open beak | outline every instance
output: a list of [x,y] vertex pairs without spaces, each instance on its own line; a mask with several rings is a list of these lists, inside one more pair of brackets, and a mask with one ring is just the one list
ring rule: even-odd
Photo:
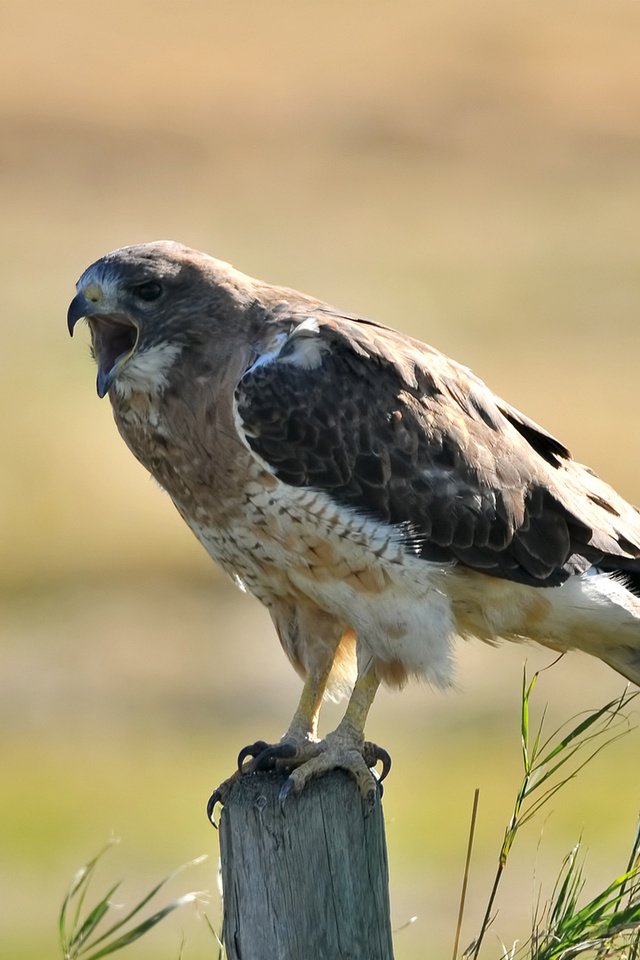
[[137,344],[139,331],[137,327],[130,318],[123,314],[107,314],[100,312],[100,304],[90,300],[82,293],[78,293],[69,306],[67,317],[67,324],[71,337],[78,321],[83,318],[87,319],[90,327],[95,358],[98,366],[97,383],[97,392],[100,399],[106,395],[121,369],[134,351]]

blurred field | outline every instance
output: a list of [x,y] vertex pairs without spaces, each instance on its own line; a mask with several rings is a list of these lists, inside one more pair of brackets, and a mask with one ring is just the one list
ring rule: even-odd
[[[2,617],[0,700],[3,764],[1,784],[0,953],[25,960],[56,956],[55,914],[68,877],[114,831],[125,838],[111,862],[135,893],[180,862],[218,845],[202,814],[209,788],[227,773],[243,740],[277,735],[286,727],[299,689],[263,611],[219,576],[160,492],[117,438],[106,402],[97,401],[86,343],[68,341],[63,317],[78,274],[106,250],[127,243],[168,236],[201,247],[260,277],[299,288],[427,339],[477,370],[492,387],[568,442],[575,453],[637,502],[640,459],[637,428],[640,160],[640,7],[629,0],[581,0],[539,4],[434,2],[218,2],[5,0],[0,68],[1,258],[5,345],[0,354]],[[460,691],[446,696],[421,689],[379,698],[369,731],[392,751],[395,766],[385,795],[396,923],[418,913],[419,922],[397,935],[397,960],[445,955],[451,948],[472,788],[481,786],[480,828],[471,886],[467,941],[478,927],[518,772],[518,700],[522,662],[547,663],[548,656],[521,649],[495,651],[468,647],[460,650]],[[594,881],[616,873],[623,866],[638,806],[638,733],[603,755],[558,801],[536,856],[539,828],[532,826],[510,869],[493,932],[495,948],[526,932],[537,883],[550,881],[561,858],[584,829]],[[546,674],[541,699],[550,698],[554,718],[600,703],[623,686],[606,668],[575,657]],[[174,958],[185,931],[185,960],[213,955],[209,936],[197,916],[184,914],[129,956]],[[176,889],[214,887],[213,870],[202,867]]]

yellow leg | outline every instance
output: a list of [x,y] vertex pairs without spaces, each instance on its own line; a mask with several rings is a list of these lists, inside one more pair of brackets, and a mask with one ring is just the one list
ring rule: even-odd
[[[367,717],[379,686],[379,681],[369,665],[358,676],[344,715],[338,727],[323,740],[317,740],[318,717],[323,696],[331,670],[333,656],[322,669],[311,672],[305,681],[298,705],[287,732],[278,744],[268,744],[260,740],[241,749],[238,759],[238,771],[214,792],[208,804],[208,813],[211,820],[216,802],[224,803],[233,784],[240,774],[268,770],[287,771],[289,775],[281,790],[280,799],[282,804],[291,792],[299,793],[309,780],[336,768],[345,770],[354,778],[363,797],[368,803],[374,803],[379,794],[379,783],[388,773],[392,761],[387,752],[374,743],[364,740],[364,729]],[[380,761],[382,770],[378,780],[371,771]]]
[[[296,754],[304,756],[306,752],[316,746],[318,718],[322,699],[331,670],[331,663],[322,671],[310,673],[306,678],[298,705],[288,730],[279,744],[269,744],[263,741],[258,741],[243,748],[238,755],[238,770],[214,791],[208,802],[207,811],[210,820],[215,824],[213,817],[215,805],[220,802],[224,804],[233,785],[242,773],[258,769],[280,768],[281,762],[278,758],[284,756],[285,767],[292,763]],[[245,768],[246,758],[254,758]]]
[[305,681],[298,705],[288,730],[283,739],[291,739],[296,740],[301,739],[316,740],[319,714],[323,696],[331,669],[331,665],[323,673],[309,674]]
[[362,795],[369,803],[373,803],[378,795],[378,782],[371,771],[378,761],[382,762],[383,767],[380,779],[384,779],[392,762],[387,752],[375,744],[364,740],[364,728],[369,711],[380,683],[371,669],[367,670],[358,677],[343,718],[337,728],[304,755],[297,758],[297,765],[292,769],[281,791],[280,798],[282,803],[291,792],[299,793],[310,779],[337,768],[347,771],[355,780]]
[[365,723],[380,683],[372,670],[368,670],[359,676],[356,682],[343,718],[336,730],[336,734],[340,733],[363,741]]

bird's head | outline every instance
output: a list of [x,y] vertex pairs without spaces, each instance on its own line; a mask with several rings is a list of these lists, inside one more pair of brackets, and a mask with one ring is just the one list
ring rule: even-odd
[[107,254],[87,268],[77,283],[77,293],[69,306],[67,321],[71,336],[78,321],[85,317],[90,327],[93,351],[98,368],[97,391],[103,398],[114,384],[125,395],[135,389],[156,392],[166,384],[168,372],[184,349],[195,341],[202,329],[211,327],[212,317],[229,311],[229,307],[241,297],[244,277],[228,265],[173,241],[158,241],[121,248]]

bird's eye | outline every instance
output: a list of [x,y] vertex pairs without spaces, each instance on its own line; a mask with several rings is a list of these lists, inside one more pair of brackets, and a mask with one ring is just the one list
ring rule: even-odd
[[132,291],[135,296],[140,299],[149,302],[156,300],[160,297],[163,291],[162,285],[156,281],[147,281],[132,287]]

